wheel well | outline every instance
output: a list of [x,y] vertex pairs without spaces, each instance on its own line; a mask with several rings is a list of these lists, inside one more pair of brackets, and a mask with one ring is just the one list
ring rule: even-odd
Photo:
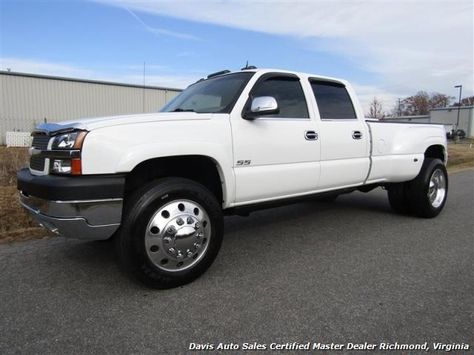
[[212,158],[204,156],[192,156],[177,156],[156,158],[144,161],[136,166],[131,172],[127,174],[125,188],[125,194],[138,188],[155,179],[163,177],[178,177],[187,178],[203,185],[211,191],[215,195],[217,200],[221,203],[223,199],[222,183],[216,163]]
[[439,159],[444,162],[445,162],[445,154],[444,147],[441,145],[433,145],[429,147],[428,147],[424,154],[425,158],[435,158]]

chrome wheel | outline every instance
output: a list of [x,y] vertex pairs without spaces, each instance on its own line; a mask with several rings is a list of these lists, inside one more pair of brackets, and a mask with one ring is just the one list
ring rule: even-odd
[[432,207],[436,208],[440,207],[444,200],[446,195],[446,179],[444,173],[439,169],[435,169],[432,174],[429,182],[428,197],[430,203]]
[[156,267],[169,272],[181,271],[190,268],[201,260],[205,254],[209,244],[209,240],[211,236],[211,225],[208,215],[202,206],[195,202],[190,200],[175,200],[161,207],[152,217],[147,226],[145,234],[145,245],[148,257]]

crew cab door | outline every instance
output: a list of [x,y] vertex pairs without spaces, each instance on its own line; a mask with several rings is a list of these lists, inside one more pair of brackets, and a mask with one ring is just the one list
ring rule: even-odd
[[[234,169],[236,181],[236,205],[245,203],[262,201],[306,193],[317,188],[319,173],[320,145],[315,120],[311,116],[300,78],[293,74],[271,73],[265,73],[257,80],[249,92],[245,89],[242,106],[236,105],[238,112],[233,112],[231,120],[234,152]],[[244,119],[245,112],[249,112],[252,98],[267,96],[275,98],[279,109],[279,113],[262,116],[258,116],[253,119]],[[305,90],[310,90],[308,83],[302,83],[307,85]]]
[[318,123],[319,127],[321,146],[321,175],[319,183],[319,189],[341,188],[347,186],[359,185],[365,181],[369,170],[370,162],[369,155],[370,133],[363,117],[358,117],[353,103],[346,87],[343,83],[309,78],[320,119]]

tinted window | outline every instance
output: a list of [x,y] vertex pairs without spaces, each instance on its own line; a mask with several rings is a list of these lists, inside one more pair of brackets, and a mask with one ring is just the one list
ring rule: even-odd
[[312,89],[316,99],[321,119],[353,119],[357,118],[349,95],[344,85],[336,83],[320,81],[311,81]]
[[238,73],[220,76],[198,82],[190,86],[177,96],[165,106],[161,110],[161,112],[174,112],[191,111],[199,113],[229,113],[246,84],[254,73],[249,72]]
[[257,85],[252,91],[251,97],[267,96],[271,96],[275,98],[278,104],[279,110],[280,110],[278,114],[271,115],[267,117],[301,118],[309,118],[306,100],[299,80],[295,78],[279,77],[274,77],[265,80],[257,84]]

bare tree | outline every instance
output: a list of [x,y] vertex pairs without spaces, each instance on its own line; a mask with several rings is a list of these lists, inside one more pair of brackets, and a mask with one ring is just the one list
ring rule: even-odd
[[435,92],[430,94],[424,91],[420,91],[414,95],[406,98],[402,100],[403,109],[402,111],[402,115],[427,115],[431,109],[438,108],[447,107],[454,98],[450,96],[443,94]]
[[[462,98],[461,102],[461,106],[473,106],[474,104],[474,96],[472,96],[468,97]],[[457,106],[458,103],[454,104]]]
[[369,110],[369,114],[368,112],[367,117],[372,118],[377,118],[379,119],[384,117],[383,106],[382,102],[375,97],[374,97],[370,104]]
[[448,107],[450,103],[450,102],[455,98],[450,96],[436,92],[431,94],[430,101],[430,108],[441,108]]

